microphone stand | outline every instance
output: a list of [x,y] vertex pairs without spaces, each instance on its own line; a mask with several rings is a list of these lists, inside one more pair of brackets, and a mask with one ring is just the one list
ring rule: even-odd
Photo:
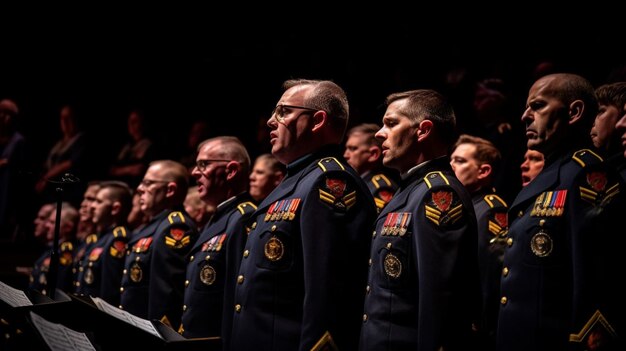
[[49,292],[49,297],[54,300],[57,282],[59,262],[59,251],[60,231],[61,217],[63,198],[64,186],[68,184],[73,184],[80,181],[78,178],[67,172],[61,179],[60,181],[51,181],[49,182],[57,185],[55,190],[56,194],[56,207],[55,226],[53,243],[50,255],[50,264],[47,282],[47,289]]

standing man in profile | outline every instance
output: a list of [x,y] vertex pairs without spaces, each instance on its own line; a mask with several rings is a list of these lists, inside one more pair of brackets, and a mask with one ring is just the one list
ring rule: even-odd
[[500,166],[501,154],[494,144],[486,139],[466,134],[462,134],[454,145],[450,162],[452,169],[459,180],[470,193],[476,214],[478,234],[478,254],[483,310],[481,324],[475,327],[480,334],[481,350],[494,350],[499,302],[500,281],[505,240],[508,229],[507,213],[508,207],[504,200],[500,197],[493,186],[495,178]]
[[510,207],[509,214],[510,225],[502,271],[500,308],[496,348],[503,351],[528,350],[590,350],[623,349],[618,338],[624,336],[624,296],[616,294],[617,290],[611,289],[624,271],[623,250],[624,234],[617,223],[626,211],[619,202],[625,190],[617,175],[609,170],[598,155],[585,147],[589,145],[589,132],[598,108],[593,87],[585,78],[573,74],[551,74],[538,79],[530,88],[525,110],[521,118],[526,127],[527,147],[545,154],[545,165],[535,179],[521,190]]
[[375,137],[376,132],[381,128],[377,125],[372,123],[366,123],[355,126],[348,131],[344,154],[346,160],[357,172],[363,178],[374,198],[374,200],[379,211],[389,202],[396,190],[399,177],[396,171],[383,166],[381,141]]
[[121,295],[121,308],[144,319],[157,319],[177,330],[180,326],[182,311],[186,265],[186,258],[198,237],[196,226],[194,222],[185,211],[183,204],[188,188],[189,175],[186,167],[177,162],[169,160],[160,160],[151,162],[137,190],[140,194],[141,211],[150,217],[149,222],[138,232],[134,233],[128,244],[120,291]]
[[[224,136],[206,140],[199,145],[195,166],[192,171],[192,175],[196,180],[200,199],[207,205],[217,209],[203,230],[189,254],[186,275],[182,323],[179,332],[187,338],[214,337],[221,335],[222,314],[224,297],[224,287],[226,283],[234,283],[234,272],[231,281],[227,281],[226,273],[239,268],[230,266],[237,263],[229,264],[227,247],[233,247],[233,262],[240,262],[243,244],[247,237],[245,222],[256,209],[251,196],[247,191],[250,162],[249,155],[240,140],[234,137]],[[228,313],[232,313],[232,306],[228,306]]]
[[471,336],[472,324],[478,316],[480,305],[480,292],[478,276],[476,219],[470,195],[452,171],[447,153],[455,139],[455,116],[451,105],[437,92],[430,90],[413,90],[389,95],[386,100],[387,109],[383,118],[383,126],[375,135],[382,140],[384,165],[398,170],[402,177],[400,188],[376,219],[372,240],[368,279],[359,350],[443,350],[471,349],[468,343]]
[[235,287],[232,311],[232,331],[225,331],[226,350],[244,350],[253,347],[262,350],[309,350],[314,347],[329,347],[333,344],[343,351],[357,349],[360,312],[365,292],[371,225],[375,217],[376,209],[371,195],[361,178],[345,162],[341,154],[341,143],[348,121],[348,102],[344,90],[331,81],[306,80],[288,80],[283,85],[285,90],[267,123],[271,129],[270,135],[273,155],[287,166],[287,175],[278,187],[258,206],[243,254]]

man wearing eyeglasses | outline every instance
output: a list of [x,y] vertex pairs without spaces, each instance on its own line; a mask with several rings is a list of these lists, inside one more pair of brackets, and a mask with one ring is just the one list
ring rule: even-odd
[[[243,250],[243,246],[247,237],[245,222],[256,209],[252,198],[247,191],[248,177],[250,170],[250,158],[246,149],[238,138],[226,136],[206,140],[199,145],[196,161],[192,174],[196,181],[200,198],[207,205],[214,207],[216,211],[203,230],[191,250],[187,265],[182,322],[179,332],[188,338],[213,337],[221,335],[222,314],[225,283],[234,284],[235,279],[226,280],[230,276],[234,277],[238,266]],[[229,247],[233,250],[230,256]],[[228,314],[233,311],[229,307]]]
[[168,159],[151,162],[137,190],[140,194],[141,211],[150,217],[149,222],[129,240],[121,287],[121,308],[140,317],[147,319],[158,319],[175,329],[179,328],[182,311],[186,263],[186,257],[198,237],[196,225],[185,211],[183,203],[187,193],[189,177],[188,170],[180,163]]
[[357,346],[360,315],[365,290],[371,228],[376,212],[372,196],[359,176],[343,159],[340,145],[348,122],[348,104],[345,92],[333,82],[312,80],[288,80],[283,84],[284,92],[268,121],[273,155],[281,162],[287,165],[287,175],[274,191],[261,203],[255,213],[235,283],[234,300],[230,308],[232,319],[232,330],[224,329],[225,348],[231,350],[244,350],[252,347],[262,350],[306,350],[334,345],[343,350],[355,350]]

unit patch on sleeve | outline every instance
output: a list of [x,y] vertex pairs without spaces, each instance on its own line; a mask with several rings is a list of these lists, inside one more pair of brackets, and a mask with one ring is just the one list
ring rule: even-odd
[[431,199],[425,206],[425,217],[437,226],[445,226],[452,225],[460,219],[463,213],[463,208],[456,197],[455,193],[452,191],[441,190],[431,192]]
[[334,178],[327,175],[325,182],[325,189],[320,188],[319,191],[320,200],[333,206],[340,209],[350,209],[356,202],[356,191],[345,194],[347,185],[345,179]]

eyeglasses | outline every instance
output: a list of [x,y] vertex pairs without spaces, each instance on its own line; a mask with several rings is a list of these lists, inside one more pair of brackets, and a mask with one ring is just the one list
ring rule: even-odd
[[204,172],[209,165],[213,163],[220,162],[229,162],[232,160],[220,159],[203,159],[201,160],[197,160],[195,166],[200,172]]
[[140,183],[140,185],[146,188],[147,188],[155,184],[162,183],[168,183],[171,181],[163,180],[159,180],[143,179]]
[[[300,109],[308,111],[314,111],[312,112],[320,111],[320,109],[313,108],[301,106],[290,105],[278,104],[274,109],[270,117],[274,116],[279,123],[284,123],[286,115],[290,113],[295,109]],[[297,118],[304,113],[300,114],[295,117]]]

